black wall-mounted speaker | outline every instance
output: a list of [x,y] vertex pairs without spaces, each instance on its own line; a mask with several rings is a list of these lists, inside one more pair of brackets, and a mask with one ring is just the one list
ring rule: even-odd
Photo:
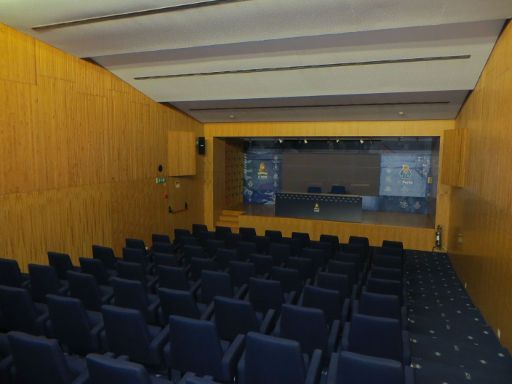
[[197,150],[198,154],[203,155],[205,155],[206,151],[206,144],[205,137],[198,137],[197,140]]

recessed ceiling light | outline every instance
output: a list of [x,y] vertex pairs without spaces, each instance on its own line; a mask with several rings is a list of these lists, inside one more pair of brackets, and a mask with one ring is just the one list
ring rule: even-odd
[[399,110],[398,115],[403,116],[405,115],[405,112],[401,111],[400,112]]
[[304,144],[307,144],[308,142],[308,140],[306,139],[304,139]]
[[364,144],[364,140],[362,139],[359,140],[360,144]]
[[234,116],[236,115],[233,114],[229,115],[230,120],[231,119],[234,119],[236,117]]

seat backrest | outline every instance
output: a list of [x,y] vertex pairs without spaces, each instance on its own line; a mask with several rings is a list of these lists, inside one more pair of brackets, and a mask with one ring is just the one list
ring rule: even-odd
[[349,239],[349,244],[359,244],[369,247],[369,241],[367,237],[359,236],[350,236]]
[[213,271],[218,271],[219,267],[216,261],[208,258],[197,258],[195,257],[190,260],[190,276],[194,281],[199,279],[201,275],[202,271],[206,270]]
[[31,287],[31,292],[33,300],[39,302],[45,302],[47,294],[58,294],[61,284],[54,268],[46,265],[30,264],[28,265]]
[[403,272],[401,268],[396,268],[378,267],[374,266],[371,270],[371,277],[375,278],[391,280],[396,280],[401,281],[403,276]]
[[387,240],[383,240],[382,245],[382,247],[387,248],[398,248],[403,250],[403,242],[401,241],[395,241]]
[[278,281],[261,279],[251,278],[249,282],[249,299],[256,311],[265,313],[270,309],[274,309],[280,312],[281,306],[284,302],[284,297],[281,285]]
[[397,247],[398,246],[393,246],[387,247],[384,246],[380,247],[375,247],[374,250],[374,254],[378,254],[388,256],[393,256],[403,258],[404,254],[403,248]]
[[0,309],[6,328],[19,331],[25,332],[36,335],[44,334],[43,325],[38,322],[37,319],[40,314],[33,303],[29,293],[26,289],[14,287],[0,286]]
[[127,262],[136,263],[143,265],[145,267],[147,263],[147,258],[146,251],[142,249],[124,247],[123,250],[123,261]]
[[66,345],[71,353],[75,353],[83,355],[88,353],[97,351],[98,347],[90,333],[91,326],[85,308],[80,300],[76,298],[66,297],[55,295],[47,295],[47,301],[50,318],[53,331],[60,343]]
[[256,236],[252,239],[256,244],[257,252],[260,253],[264,253],[264,254],[268,253],[269,249],[270,242],[270,238],[265,236]]
[[329,273],[327,272],[319,272],[317,276],[317,286],[323,288],[339,291],[342,301],[346,298],[350,298],[352,293],[352,286],[348,283],[350,283],[349,279],[346,275]]
[[238,258],[241,260],[247,260],[251,254],[256,253],[257,253],[257,247],[255,242],[241,241],[240,240],[237,244],[237,250]]
[[92,275],[96,280],[100,284],[106,285],[110,284],[109,280],[109,276],[105,267],[102,261],[98,259],[84,258],[79,258],[81,268],[81,272]]
[[47,339],[43,337],[29,335],[21,332],[8,332],[9,343],[16,370],[16,381],[25,384],[37,384],[41,383],[64,384],[70,384],[78,375],[71,370],[68,365],[64,355],[59,346],[57,341],[53,339]]
[[137,281],[141,282],[145,286],[147,281],[146,278],[146,274],[144,266],[142,264],[135,262],[119,261],[117,264],[117,275],[119,278]]
[[321,309],[324,313],[327,323],[331,324],[333,320],[341,318],[342,312],[342,299],[340,293],[334,290],[306,285],[303,291],[303,297],[302,304],[304,307],[308,307]]
[[229,264],[229,272],[231,276],[233,285],[236,287],[240,287],[244,284],[248,284],[251,277],[255,276],[256,273],[254,264],[252,263],[237,261],[231,261]]
[[98,245],[93,245],[92,248],[93,258],[101,260],[104,264],[107,269],[115,269],[116,267],[117,260],[115,256],[114,252],[112,248]]
[[379,279],[371,277],[367,279],[366,286],[366,290],[369,292],[377,293],[394,295],[398,296],[400,300],[400,304],[402,305],[403,299],[403,287],[401,281],[384,279]]
[[402,336],[400,323],[398,319],[370,316],[362,314],[356,314],[351,317],[350,330],[348,338],[348,350],[356,353],[402,361],[403,356],[402,345]]
[[232,249],[224,248],[219,248],[216,250],[215,257],[217,262],[221,268],[226,269],[231,261],[236,261],[238,260],[238,256],[236,250]]
[[325,262],[328,257],[328,253],[327,256],[325,250],[312,248],[303,248],[301,253],[301,257],[311,259],[314,272],[314,273],[318,270],[324,266]]
[[296,340],[300,343],[302,352],[311,354],[316,348],[326,352],[328,335],[328,329],[324,314],[322,310],[315,308],[310,308],[287,304],[283,304],[282,308],[280,324],[280,332],[279,336],[288,339]]
[[140,239],[130,238],[126,238],[125,241],[125,247],[128,248],[133,249],[137,249],[143,251],[145,254],[146,252],[146,248],[145,243],[144,241]]
[[206,250],[209,257],[213,257],[216,253],[218,248],[219,249],[225,247],[225,242],[224,240],[214,239],[208,239],[206,242]]
[[152,234],[152,243],[153,245],[156,243],[171,243],[169,236],[165,234]]
[[[119,359],[110,358],[103,355],[93,354],[89,354],[86,359],[87,363],[87,367],[91,383],[96,384],[110,384],[114,383],[133,384],[151,384],[152,382],[148,373],[143,365]],[[168,381],[161,379],[163,384]]]
[[203,224],[193,224],[192,227],[192,232],[194,236],[196,236],[201,232],[207,232],[208,230],[207,226]]
[[303,247],[303,243],[301,239],[299,238],[292,238],[284,237],[281,239],[281,243],[290,245],[291,251],[291,255],[294,256],[299,256],[301,253]]
[[402,258],[399,256],[392,256],[380,254],[375,254],[373,257],[373,265],[376,266],[388,268],[402,268]]
[[250,303],[244,300],[222,297],[215,297],[215,322],[219,337],[223,340],[233,341],[238,334],[246,334],[251,331],[257,332],[259,329],[259,323],[255,312]]
[[330,193],[333,194],[346,194],[346,190],[345,186],[339,185],[332,185],[331,188]]
[[23,280],[17,261],[12,259],[0,258],[0,285],[4,285],[14,287],[21,287]]
[[66,275],[69,285],[70,295],[81,300],[83,304],[88,310],[99,311],[102,304],[101,294],[96,279],[92,275],[85,273],[81,273],[72,271],[68,271]]
[[399,297],[395,295],[382,294],[367,292],[362,292],[359,301],[359,313],[374,316],[392,318],[401,320],[401,309]]
[[301,242],[301,246],[304,247],[308,247],[310,242],[310,237],[308,233],[302,232],[292,232],[291,236],[293,240],[294,239],[299,239]]
[[273,383],[290,384],[304,383],[306,375],[306,369],[300,347],[297,341],[259,334],[259,333],[250,332],[247,336],[246,343],[246,351],[244,357],[244,363],[243,382],[247,384]]
[[225,272],[219,272],[213,271],[203,270],[201,274],[201,302],[210,304],[215,296],[229,297],[233,297],[234,293],[230,275]]
[[291,257],[287,259],[286,267],[296,269],[300,274],[302,279],[305,280],[313,277],[315,273],[315,269],[313,265],[313,260],[309,258],[303,257]]
[[170,366],[182,372],[192,372],[198,375],[209,375],[214,377],[218,377],[222,376],[221,365],[223,353],[218,335],[214,324],[209,321],[192,319],[179,316],[170,316]]
[[158,291],[163,316],[166,323],[171,315],[176,315],[186,317],[199,319],[201,315],[196,303],[193,295],[191,292],[183,290],[176,290],[164,288],[159,288]]
[[294,291],[298,293],[302,290],[304,284],[301,278],[299,271],[295,269],[279,267],[273,267],[270,276],[272,280],[279,281],[284,292],[289,292]]
[[156,265],[169,266],[178,266],[179,264],[179,257],[175,254],[155,253],[153,253],[153,257]]
[[174,243],[177,244],[181,244],[181,238],[184,236],[190,236],[192,235],[190,231],[187,229],[174,228]]
[[200,246],[200,243],[198,238],[192,235],[184,235],[180,237],[180,245],[182,246],[189,245],[196,246]]
[[145,288],[142,283],[138,281],[118,278],[114,278],[112,281],[115,305],[121,307],[139,310],[142,314],[148,318],[150,317],[148,306],[148,299]]
[[318,186],[308,186],[307,191],[307,193],[322,193],[322,188]]
[[322,242],[328,242],[332,244],[333,246],[333,250],[336,251],[338,250],[339,246],[339,237],[336,235],[321,234],[319,240]]
[[183,290],[189,290],[190,286],[189,282],[187,278],[185,269],[181,267],[177,267],[158,265],[156,269],[159,283],[160,287],[172,289]]
[[360,255],[357,253],[353,253],[340,251],[334,254],[334,260],[337,261],[345,263],[353,263],[355,267],[356,271],[356,274],[359,275],[362,271],[362,261]]
[[253,264],[254,262],[256,272],[258,275],[262,275],[266,274],[270,272],[273,266],[273,261],[272,256],[261,254],[253,254],[250,256],[250,260]]
[[216,238],[221,240],[225,240],[227,234],[232,232],[230,227],[222,226],[216,226],[215,230]]
[[281,238],[282,240],[282,235],[281,231],[275,230],[266,230],[265,232],[265,236],[270,238],[270,241],[273,242],[280,242]]
[[404,383],[404,374],[402,364],[398,361],[355,353],[347,351],[342,351],[339,354],[336,384],[347,384],[370,383],[389,384]]
[[146,322],[142,313],[138,310],[108,305],[103,305],[102,310],[107,341],[110,351],[118,355],[128,355],[132,361],[145,362],[148,358],[151,339]]
[[53,267],[58,275],[59,279],[66,279],[66,271],[74,269],[69,255],[64,253],[52,252],[48,252],[48,257],[49,265]]
[[289,244],[285,244],[281,243],[271,242],[269,248],[269,253],[272,257],[275,265],[280,265],[284,263],[288,260],[288,258],[292,256],[291,246]]
[[226,236],[225,240],[225,244],[227,248],[231,249],[235,249],[238,242],[238,241],[243,240],[241,235],[238,233],[228,233]]
[[333,260],[330,260],[327,265],[327,272],[335,274],[339,274],[347,276],[349,282],[349,286],[351,286],[356,282],[358,278],[356,270],[356,262],[345,262]]
[[243,240],[248,241],[246,240],[250,240],[255,237],[256,237],[256,232],[255,228],[249,227],[240,227],[239,229],[239,233],[241,236]]
[[[160,253],[170,254],[174,253],[175,249],[173,245],[169,242],[154,242],[152,245],[152,252],[155,253],[155,252]],[[195,237],[194,240],[195,242]]]
[[192,258],[208,258],[208,255],[202,246],[196,246],[186,245],[183,247],[184,257],[187,262],[190,262]]

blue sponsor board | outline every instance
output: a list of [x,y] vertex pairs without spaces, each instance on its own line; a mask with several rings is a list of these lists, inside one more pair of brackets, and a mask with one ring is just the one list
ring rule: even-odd
[[246,151],[244,163],[244,203],[261,204],[275,204],[275,193],[279,191],[281,186],[281,156],[280,151],[269,149],[255,149]]
[[416,152],[414,153],[402,153],[382,154],[381,159],[381,168],[380,187],[379,196],[385,196],[412,197],[426,197],[428,190],[428,180],[431,170],[431,153],[427,152]]

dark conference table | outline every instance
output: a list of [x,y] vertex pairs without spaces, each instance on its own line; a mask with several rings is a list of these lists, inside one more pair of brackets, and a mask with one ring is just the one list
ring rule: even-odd
[[357,195],[335,194],[324,194],[292,192],[276,192],[275,209],[275,216],[299,218],[340,221],[357,222],[362,222],[362,197]]

